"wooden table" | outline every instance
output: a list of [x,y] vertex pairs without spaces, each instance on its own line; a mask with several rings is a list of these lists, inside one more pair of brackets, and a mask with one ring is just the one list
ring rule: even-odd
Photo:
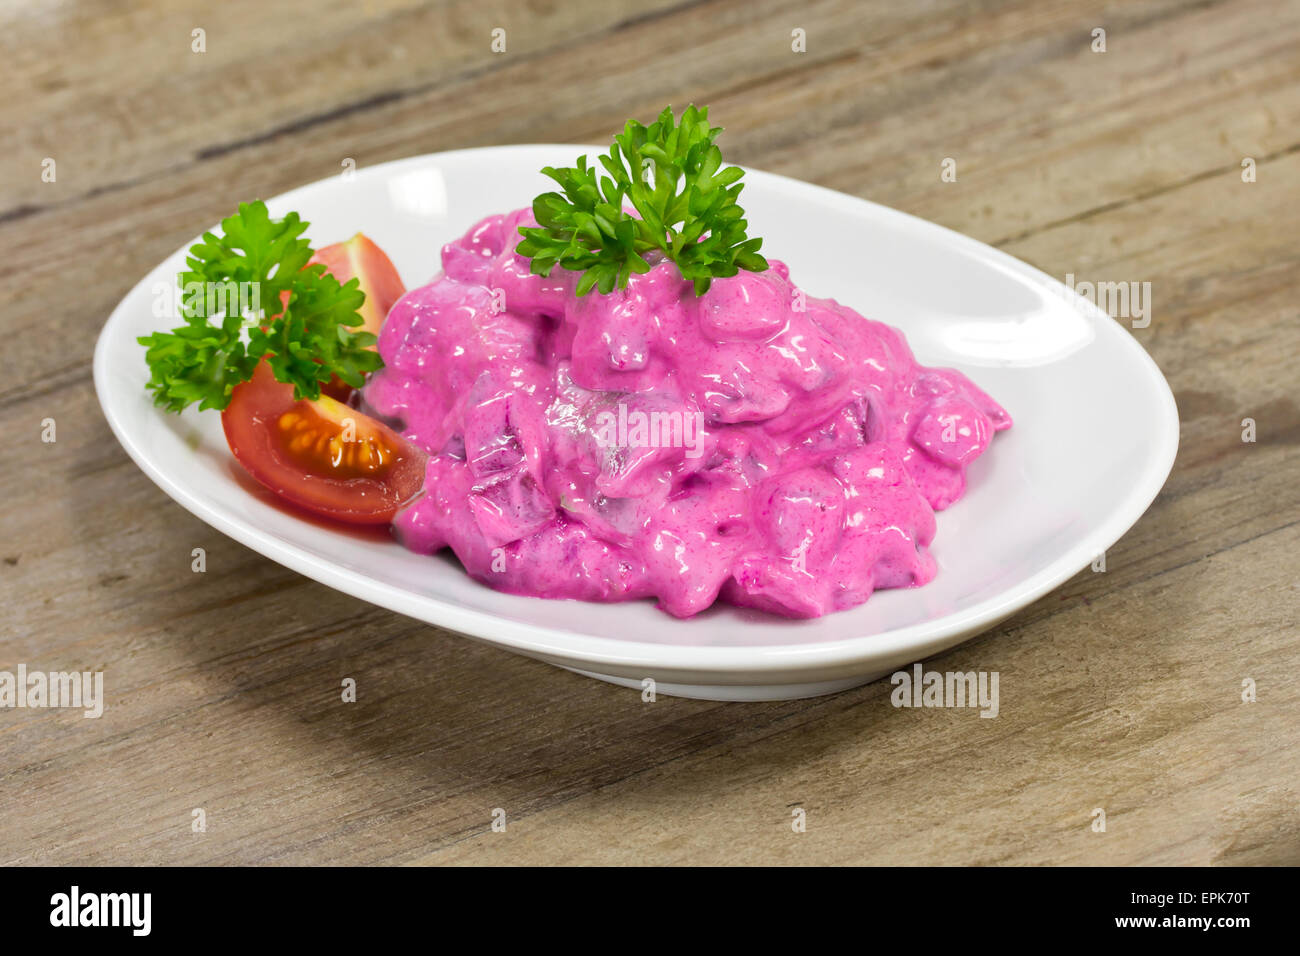
[[[1,13],[5,95],[0,105],[0,296],[4,345],[0,669],[104,670],[108,706],[98,721],[63,710],[0,710],[0,863],[1300,863],[1300,639],[1297,635],[1300,193],[1300,5],[1292,1],[1083,3],[1029,1],[915,4],[752,0],[571,0],[522,4],[229,0],[219,4],[70,2],[14,5]],[[1166,372],[1184,425],[1177,465],[1151,511],[1108,553],[1105,573],[1086,571],[993,631],[933,661],[932,668],[1001,672],[1001,715],[893,709],[887,681],[823,699],[744,706],[639,695],[501,652],[348,598],[264,560],[182,511],[136,469],[109,432],[92,392],[91,346],[111,307],[149,268],[237,203],[335,174],[346,157],[361,164],[486,143],[605,141],[622,120],[690,100],[711,105],[730,159],[866,196],[991,243],[1053,274],[1152,283],[1153,322],[1132,333]],[[357,679],[358,703],[339,704],[342,678]],[[207,573],[190,571],[195,547],[207,549]],[[957,182],[941,183],[940,163],[955,158]],[[40,440],[45,418],[57,421],[57,442]],[[492,52],[494,28],[505,28],[506,52]],[[1244,418],[1256,422],[1257,441],[1242,442]],[[793,30],[805,30],[806,52],[792,52]]]

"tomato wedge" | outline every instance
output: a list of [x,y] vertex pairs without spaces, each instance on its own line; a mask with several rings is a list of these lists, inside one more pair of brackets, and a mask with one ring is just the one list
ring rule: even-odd
[[[329,245],[317,250],[309,260],[308,265],[319,263],[343,285],[355,276],[366,299],[359,312],[365,323],[355,331],[368,331],[378,336],[389,310],[406,291],[400,275],[390,259],[379,246],[361,232],[346,241]],[[335,378],[323,387],[323,393],[344,403],[352,391],[351,387]]]
[[359,311],[364,321],[363,330],[378,335],[383,322],[392,306],[406,291],[397,269],[382,249],[362,233],[357,233],[350,239],[321,248],[314,253],[307,265],[321,263],[342,285],[355,276],[359,279],[361,290],[366,294],[365,302]]
[[318,515],[353,524],[382,524],[391,521],[397,511],[420,493],[425,477],[426,455],[386,425],[327,396],[316,400],[294,399],[293,386],[276,381],[268,363],[261,362],[250,381],[236,386],[222,415],[223,429],[235,458],[254,479],[286,501]]

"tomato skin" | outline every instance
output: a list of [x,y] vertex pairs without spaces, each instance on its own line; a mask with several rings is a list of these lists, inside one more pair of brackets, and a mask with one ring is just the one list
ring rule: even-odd
[[294,399],[292,385],[277,382],[267,362],[259,363],[252,379],[234,388],[228,407],[222,412],[222,424],[233,455],[252,477],[282,499],[315,514],[351,524],[386,524],[423,490],[427,456],[382,422],[325,397],[315,401]]

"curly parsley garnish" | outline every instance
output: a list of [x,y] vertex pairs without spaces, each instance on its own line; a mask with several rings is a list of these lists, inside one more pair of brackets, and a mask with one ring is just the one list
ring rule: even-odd
[[[515,251],[530,259],[533,274],[550,275],[556,266],[583,273],[575,292],[582,297],[594,287],[604,294],[627,285],[630,273],[646,273],[651,267],[644,255],[657,252],[676,263],[683,277],[693,281],[697,296],[706,292],[713,278],[735,275],[741,269],[760,273],[769,266],[758,252],[763,240],[747,238],[744,211],[737,203],[743,171],[736,167],[721,168],[721,154],[713,139],[723,130],[709,127],[706,108],[687,107],[677,124],[669,107],[648,127],[630,119],[608,153],[598,157],[608,176],[599,177],[582,156],[574,167],[543,169],[564,191],[540,194],[532,204],[538,227],[520,227],[524,238]],[[653,168],[653,184],[646,183],[643,170]],[[637,211],[635,217],[623,208],[625,199]]]
[[308,240],[301,237],[308,225],[294,212],[279,220],[272,220],[263,202],[240,203],[237,213],[221,222],[221,236],[208,232],[191,248],[180,276],[182,326],[139,338],[152,374],[147,388],[154,392],[155,404],[177,412],[197,401],[201,409],[225,409],[235,386],[250,379],[259,361],[265,357],[278,381],[294,385],[296,398],[319,399],[322,384],[336,377],[355,388],[363,385],[365,373],[381,367],[373,333],[351,331],[364,323],[358,311],[366,298],[355,277],[342,285],[320,264],[306,265],[313,253]]

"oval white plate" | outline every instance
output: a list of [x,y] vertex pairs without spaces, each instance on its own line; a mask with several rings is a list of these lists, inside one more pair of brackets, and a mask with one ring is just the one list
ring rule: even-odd
[[[689,621],[674,620],[646,602],[605,605],[501,595],[469,579],[451,556],[420,557],[389,540],[338,531],[291,514],[242,477],[228,452],[217,412],[166,414],[154,408],[144,388],[148,373],[135,337],[165,326],[153,313],[157,286],[173,284],[186,250],[179,250],[142,280],[113,311],[97,343],[93,372],[99,399],[114,433],[138,466],[172,498],[215,528],[281,564],[360,599],[548,662],[632,686],[651,676],[659,692],[716,699],[771,699],[818,695],[860,684],[970,638],[1044,595],[1093,561],[1137,520],[1160,490],[1175,458],[1180,428],[1173,396],[1155,364],[1124,327],[1046,275],[986,245],[941,227],[863,200],[772,174],[750,170],[743,198],[753,234],[765,237],[764,254],[786,261],[798,286],[903,329],[920,362],[959,368],[1009,410],[1015,423],[970,470],[967,496],[938,517],[936,580],[921,588],[881,591],[860,607],[812,621],[791,621],[719,606]],[[439,248],[485,215],[526,205],[550,183],[537,171],[544,165],[568,165],[590,146],[532,145],[456,151],[394,162],[303,187],[268,202],[273,215],[299,210],[317,247],[363,231],[391,255],[409,288],[425,283],[440,269]]]

